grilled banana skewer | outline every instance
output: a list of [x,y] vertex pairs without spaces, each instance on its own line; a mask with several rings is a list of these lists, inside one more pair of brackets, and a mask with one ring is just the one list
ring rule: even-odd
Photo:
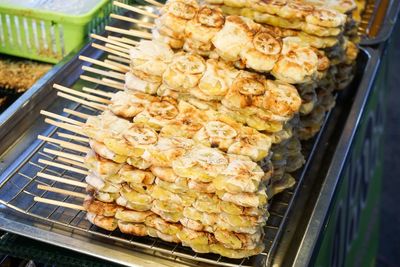
[[[167,44],[174,49],[181,49],[201,55],[216,58],[220,57],[225,60],[235,63],[236,68],[250,68],[256,71],[270,73],[283,81],[291,83],[303,83],[314,79],[317,73],[318,57],[313,48],[296,37],[289,37],[281,38],[272,30],[243,17],[235,16],[224,17],[220,9],[207,6],[199,6],[196,1],[181,1],[169,1],[161,10],[161,16],[156,18],[153,33],[153,39]],[[292,71],[288,73],[282,70],[289,65]]]
[[[281,130],[283,124],[292,118],[294,114],[298,112],[301,104],[301,100],[295,87],[283,82],[268,80],[264,76],[244,71],[238,71],[231,65],[223,61],[210,59],[206,61],[200,56],[193,54],[185,53],[171,54],[172,58],[164,55],[169,54],[163,50],[173,53],[169,47],[162,43],[151,41],[141,41],[137,47],[131,50],[131,71],[126,74],[125,85],[126,89],[176,98],[185,100],[201,109],[215,109],[228,114],[239,121],[259,130],[274,132]],[[160,62],[166,63],[163,68]],[[158,55],[158,51],[164,51]]]
[[[87,211],[87,217],[90,222],[101,228],[112,231],[118,228],[123,233],[139,236],[148,236],[156,237],[168,242],[182,243],[198,252],[205,253],[213,252],[234,258],[238,258],[250,256],[261,252],[264,248],[261,241],[263,235],[262,228],[257,232],[250,234],[235,233],[224,230],[217,230],[213,233],[201,231],[196,231],[186,227],[179,223],[173,223],[164,220],[156,214],[150,211],[135,211],[124,208],[115,204],[103,203],[88,196],[84,202],[84,206]],[[234,255],[233,251],[237,251],[239,255]]]

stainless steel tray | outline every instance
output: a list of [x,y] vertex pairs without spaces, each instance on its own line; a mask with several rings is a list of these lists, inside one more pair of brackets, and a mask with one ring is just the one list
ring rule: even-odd
[[367,2],[366,8],[364,13],[362,19],[359,29],[359,31],[362,37],[360,44],[364,46],[368,46],[377,45],[386,41],[390,38],[392,32],[398,16],[400,9],[400,1],[396,0],[366,0]]
[[[306,143],[308,159],[304,168],[296,174],[297,183],[296,187],[286,191],[274,198],[270,211],[271,215],[266,226],[266,250],[262,254],[248,259],[238,260],[229,259],[212,254],[196,254],[188,248],[149,237],[133,237],[124,235],[118,232],[108,232],[93,226],[84,219],[84,212],[32,202],[35,195],[76,203],[80,202],[70,197],[60,199],[60,195],[38,190],[37,184],[48,184],[46,180],[36,177],[36,172],[44,170],[49,173],[82,180],[84,176],[38,163],[38,157],[56,160],[43,152],[44,148],[63,150],[55,145],[46,144],[36,139],[39,134],[52,136],[63,130],[47,126],[38,112],[43,109],[60,114],[65,107],[79,111],[84,107],[57,97],[52,87],[55,82],[66,86],[80,88],[86,84],[79,79],[82,64],[75,56],[67,64],[58,66],[46,81],[16,102],[7,112],[0,117],[0,153],[1,157],[0,168],[0,228],[5,230],[117,263],[134,266],[164,265],[177,266],[208,266],[212,265],[227,266],[253,266],[272,265],[286,258],[288,244],[295,240],[293,233],[302,214],[295,210],[308,199],[309,194],[304,194],[305,186],[324,177],[316,175],[314,171],[318,166],[318,161],[311,159],[318,150],[318,159],[321,154],[330,152],[326,149],[326,144],[317,140],[327,140],[330,136],[323,130],[313,141]],[[358,62],[359,75],[352,85],[352,89],[347,91],[357,93],[356,97],[362,97],[372,76],[373,69],[372,50],[362,50]],[[104,54],[88,45],[79,53],[92,58],[102,58]],[[339,125],[343,120],[331,119],[325,126]],[[78,190],[77,188],[56,183],[55,186],[69,190]],[[351,103],[340,114],[347,116]],[[333,150],[335,145],[332,141],[329,145]],[[311,205],[301,211],[311,210]],[[86,112],[95,112],[87,109]]]

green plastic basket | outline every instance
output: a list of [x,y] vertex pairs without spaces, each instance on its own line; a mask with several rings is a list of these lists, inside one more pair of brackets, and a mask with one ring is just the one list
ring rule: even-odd
[[[89,33],[98,33],[104,30],[104,26],[108,24],[109,20],[109,14],[112,12],[118,12],[120,9],[112,5],[112,1],[108,0],[102,0],[90,11],[81,15],[68,15],[51,11],[47,11],[17,7],[10,5],[0,5],[0,53],[2,53],[52,63],[56,63],[71,51],[83,43]],[[118,0],[129,5],[130,0]]]

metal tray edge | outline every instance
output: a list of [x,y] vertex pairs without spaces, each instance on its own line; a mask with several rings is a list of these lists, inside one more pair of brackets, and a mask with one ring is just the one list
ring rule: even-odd
[[370,48],[361,48],[370,58],[365,71],[367,75],[363,75],[359,88],[364,89],[357,92],[353,106],[345,124],[343,131],[336,148],[324,182],[318,196],[317,202],[309,219],[309,223],[304,234],[294,260],[293,266],[309,266],[318,237],[325,223],[326,216],[329,210],[331,202],[335,194],[338,183],[338,178],[342,170],[350,148],[353,139],[361,118],[363,110],[367,102],[368,96],[372,89],[374,78],[380,65],[380,51]]

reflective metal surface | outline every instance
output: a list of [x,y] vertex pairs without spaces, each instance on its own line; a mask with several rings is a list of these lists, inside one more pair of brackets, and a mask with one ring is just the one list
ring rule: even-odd
[[[308,207],[311,211],[310,215],[303,219],[304,231],[299,231],[297,238],[299,241],[297,249],[293,249],[295,253],[292,266],[308,266],[322,230],[325,224],[329,209],[336,191],[342,169],[351,145],[369,94],[373,85],[380,62],[380,52],[369,48],[364,50],[364,54],[368,59],[360,64],[365,64],[365,70],[361,74],[359,70],[357,76],[363,75],[358,90],[350,103],[351,108],[342,128],[326,129],[339,136],[335,138],[337,142],[329,157],[330,164],[322,169],[323,179],[312,188],[319,190],[311,197],[314,198],[315,204]],[[334,140],[330,139],[326,142],[334,142]],[[321,175],[321,170],[315,173]],[[322,160],[321,164],[326,164]],[[334,117],[339,117],[339,114]]]
[[385,41],[388,40],[392,32],[398,16],[400,8],[400,1],[396,0],[366,0],[367,2],[366,8],[362,16],[362,20],[359,28],[359,32],[362,37],[360,44],[366,46],[376,45]]
[[[330,155],[335,150],[334,156],[346,152],[344,145],[336,147],[335,143],[327,144],[323,142],[329,138],[324,129],[317,138],[307,144],[309,154],[306,166],[296,174],[297,185],[274,198],[270,208],[271,216],[266,227],[266,251],[257,256],[242,260],[232,260],[212,254],[198,254],[182,246],[165,242],[149,237],[130,237],[117,232],[110,233],[93,226],[84,219],[84,212],[33,202],[33,196],[43,196],[64,201],[79,203],[77,199],[65,198],[37,189],[37,184],[52,184],[35,176],[38,171],[45,171],[51,174],[82,180],[84,176],[73,172],[65,171],[39,163],[37,159],[49,157],[43,151],[44,147],[61,150],[62,148],[44,143],[35,139],[40,134],[50,136],[64,131],[45,124],[38,113],[42,108],[58,114],[66,107],[80,111],[81,106],[57,97],[52,87],[52,83],[59,83],[66,86],[80,88],[85,84],[79,80],[82,63],[75,57],[70,62],[55,69],[47,81],[25,95],[4,114],[0,118],[0,137],[5,141],[0,143],[1,162],[0,191],[0,201],[3,205],[0,209],[0,229],[15,233],[118,263],[133,266],[165,265],[174,266],[208,266],[212,265],[227,266],[255,266],[280,264],[291,259],[300,265],[308,260],[321,226],[323,222],[307,222],[305,231],[299,231],[302,220],[324,216],[324,207],[329,204],[331,192],[324,193],[324,198],[315,199],[305,205],[310,196],[318,196],[317,191],[306,194],[315,179],[325,181],[324,176],[316,177],[319,161],[313,159],[323,151]],[[354,127],[357,122],[353,119],[360,111],[360,105],[364,100],[374,73],[374,63],[377,63],[376,55],[371,57],[373,51],[361,52],[359,63],[359,72],[361,73],[353,84],[352,92],[357,92],[354,106],[344,129]],[[327,184],[322,190],[328,190],[335,182],[335,175],[340,168],[340,156],[335,156],[335,160],[327,163],[330,168]],[[81,52],[87,57],[100,58],[104,54],[87,45]],[[289,257],[293,245],[299,249],[298,256]],[[80,189],[62,184],[56,185],[71,191]],[[337,118],[330,118],[328,126],[334,125],[338,122]],[[340,113],[347,118],[348,113]],[[344,135],[348,142],[350,136]],[[55,158],[46,158],[52,162]],[[299,240],[300,235],[304,238]]]

